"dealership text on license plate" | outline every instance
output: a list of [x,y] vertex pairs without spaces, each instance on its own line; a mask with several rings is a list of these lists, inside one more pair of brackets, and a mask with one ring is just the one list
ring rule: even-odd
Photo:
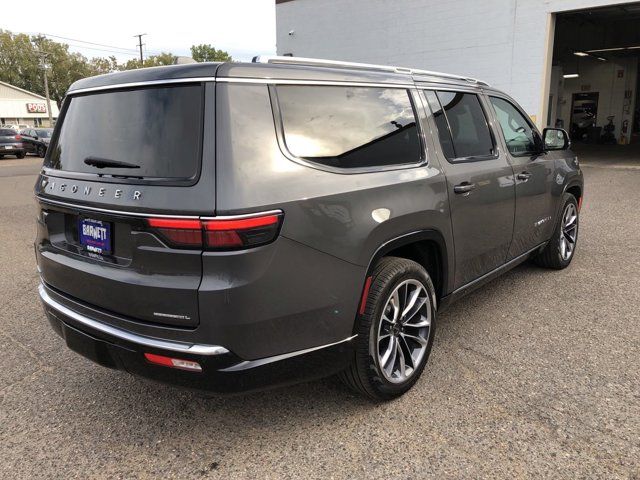
[[98,220],[87,218],[82,218],[79,220],[78,231],[80,243],[88,251],[101,254],[106,254],[111,252],[111,224]]

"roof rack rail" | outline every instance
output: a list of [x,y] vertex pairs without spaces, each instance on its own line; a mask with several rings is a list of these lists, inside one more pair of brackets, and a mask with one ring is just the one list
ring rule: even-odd
[[347,68],[362,70],[383,71],[402,74],[415,75],[427,75],[464,81],[489,86],[489,83],[470,77],[420,69],[416,69],[403,67],[362,63],[331,60],[301,57],[260,55],[253,57],[252,62],[257,63],[287,64],[294,65],[324,66],[328,67]]

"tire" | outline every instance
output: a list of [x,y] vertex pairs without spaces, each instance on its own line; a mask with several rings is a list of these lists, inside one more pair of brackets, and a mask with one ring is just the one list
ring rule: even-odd
[[[432,281],[424,268],[414,261],[393,257],[385,257],[374,268],[364,311],[356,320],[354,355],[350,366],[339,375],[343,382],[353,390],[373,400],[384,401],[396,398],[408,391],[418,380],[427,363],[434,337],[436,316],[435,293]],[[416,302],[405,317],[393,313],[403,311],[415,295]],[[393,307],[398,299],[401,308]],[[408,297],[406,301],[401,300],[402,295]],[[393,355],[394,346],[399,349]],[[393,301],[395,291],[398,295]]]
[[37,148],[37,154],[40,158],[44,158],[46,153],[46,149],[41,145],[40,144]]
[[[534,259],[535,263],[542,267],[554,269],[565,269],[570,263],[574,256],[577,245],[579,226],[579,212],[576,198],[571,194],[565,193],[563,197],[563,204],[551,239],[542,251]],[[576,216],[572,223],[568,221],[574,216]]]
[[26,155],[27,154],[23,151],[24,152],[20,152],[16,154],[16,157],[19,159],[24,159]]

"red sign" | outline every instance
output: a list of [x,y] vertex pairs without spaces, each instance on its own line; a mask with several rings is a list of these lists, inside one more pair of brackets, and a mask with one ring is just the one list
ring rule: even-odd
[[47,113],[47,111],[46,104],[42,103],[28,103],[26,104],[27,108],[28,113]]

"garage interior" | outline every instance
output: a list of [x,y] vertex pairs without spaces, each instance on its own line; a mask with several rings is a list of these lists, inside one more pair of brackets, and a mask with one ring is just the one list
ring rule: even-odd
[[552,64],[546,123],[550,126],[562,127],[570,132],[575,150],[587,156],[609,161],[625,160],[638,162],[640,155],[640,103],[637,99],[637,93],[640,86],[638,67],[640,56],[640,2],[556,14]]

